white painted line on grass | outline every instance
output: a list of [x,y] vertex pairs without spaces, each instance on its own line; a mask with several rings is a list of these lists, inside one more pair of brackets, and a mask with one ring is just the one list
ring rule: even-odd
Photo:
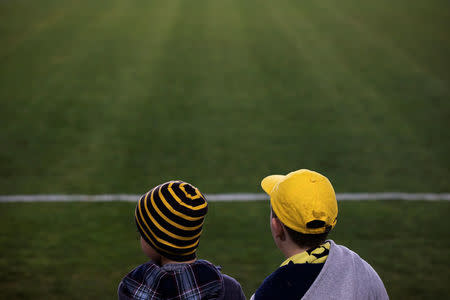
[[394,192],[389,193],[347,193],[337,194],[337,200],[354,200],[358,201],[363,200],[402,200],[415,201],[413,200],[420,201],[450,201],[450,193],[414,193]]
[[[114,201],[127,202],[136,202],[142,195],[124,194],[83,195],[50,194],[50,195],[40,194],[42,195],[0,195],[0,202],[110,202]],[[450,193],[415,193],[392,192],[388,193],[337,193],[337,200],[342,201],[389,200],[427,201],[450,201]],[[211,202],[235,202],[268,200],[268,195],[261,193],[230,193],[228,194],[210,194],[206,195],[207,200]]]

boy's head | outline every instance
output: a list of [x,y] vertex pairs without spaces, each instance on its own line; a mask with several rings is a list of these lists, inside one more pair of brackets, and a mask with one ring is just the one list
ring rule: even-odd
[[336,198],[334,190],[329,180],[324,176],[316,172],[303,169],[284,175],[272,175],[267,177],[262,180],[261,185],[263,189],[270,197],[270,201],[272,209],[271,216],[271,227],[273,232],[277,230],[277,222],[282,224],[291,240],[300,247],[305,248],[311,248],[319,245],[325,240],[329,231],[336,226],[338,210]]
[[154,188],[141,197],[137,205],[135,212],[135,221],[143,241],[142,246],[145,253],[150,256],[153,249],[158,254],[170,260],[181,262],[191,260],[195,258],[205,216],[207,212],[207,203],[203,194],[195,187],[188,183],[181,181],[170,181]]

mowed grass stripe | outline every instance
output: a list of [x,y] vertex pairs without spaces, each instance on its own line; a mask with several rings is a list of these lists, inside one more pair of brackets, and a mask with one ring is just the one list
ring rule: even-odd
[[[93,189],[108,183],[102,180],[90,183],[86,181],[95,178],[103,178],[105,169],[121,177],[120,169],[129,164],[138,167],[134,161],[146,165],[146,155],[128,155],[135,149],[145,146],[152,137],[153,133],[148,129],[154,121],[152,115],[159,113],[150,102],[162,101],[151,98],[153,83],[159,75],[159,70],[155,69],[155,64],[165,53],[164,45],[170,36],[170,31],[174,24],[178,10],[179,1],[171,1],[161,5],[148,7],[149,14],[133,14],[133,9],[118,6],[115,11],[118,15],[125,14],[119,22],[112,12],[108,17],[114,20],[104,20],[99,25],[101,29],[104,25],[105,34],[101,34],[107,44],[94,56],[87,59],[87,64],[93,64],[91,71],[84,68],[80,70],[80,78],[85,76],[86,81],[93,79],[83,72],[100,73],[100,78],[95,78],[96,84],[84,94],[86,115],[91,124],[87,130],[76,143],[77,147],[71,149],[61,162],[63,164],[54,166],[55,172],[66,169],[79,171],[76,175],[68,173],[63,179],[59,186],[67,186],[72,180],[83,182]],[[85,167],[82,171],[75,165],[79,162],[72,160],[78,153],[85,153],[87,159],[94,159],[85,163]],[[120,185],[120,178],[116,178],[117,189]],[[79,86],[89,86],[89,82],[83,82]],[[89,104],[94,101],[94,108]],[[116,26],[111,28],[111,23]]]
[[[322,19],[312,18],[309,22],[309,30],[301,33],[310,36],[317,52],[333,60],[325,63],[326,67],[320,77],[327,78],[338,84],[335,90],[331,87],[326,88],[336,93],[327,96],[343,95],[337,100],[343,108],[342,115],[352,112],[347,118],[340,118],[339,129],[356,134],[360,142],[350,152],[359,152],[357,159],[362,172],[367,172],[371,169],[376,169],[380,160],[389,161],[392,157],[392,145],[409,149],[401,159],[407,158],[413,166],[425,161],[429,162],[424,171],[431,172],[440,167],[439,161],[446,161],[447,157],[428,151],[431,137],[435,135],[435,143],[439,142],[445,131],[439,128],[437,134],[427,127],[428,119],[443,120],[448,112],[442,111],[441,107],[430,108],[428,104],[437,93],[441,104],[449,93],[444,90],[429,90],[427,86],[433,86],[437,79],[411,59],[403,50],[395,46],[393,41],[383,33],[368,27],[363,23],[355,23],[351,11],[343,11],[343,7],[330,0],[330,4],[322,2],[311,5],[311,10],[302,15],[301,7],[297,4],[298,10],[292,13],[292,21],[300,14],[300,19],[307,19],[318,14],[324,14]],[[393,174],[397,172],[395,165],[383,165],[384,172],[373,173],[371,180],[375,183],[388,174]],[[380,124],[388,123],[389,128],[396,128],[388,133],[380,130]],[[406,97],[397,92],[406,89],[415,91]],[[385,76],[379,76],[379,68],[385,69]],[[353,166],[345,171],[351,172],[355,170]],[[355,92],[349,97],[349,88]],[[289,24],[286,28],[294,28],[294,24]],[[398,80],[403,77],[404,83]],[[366,156],[379,158],[370,159]],[[340,166],[344,171],[346,166]]]
[[[125,1],[117,1],[107,6],[92,7],[90,21],[75,27],[71,24],[64,23],[71,32],[64,32],[64,38],[52,52],[42,53],[48,57],[37,60],[36,64],[51,65],[52,69],[46,74],[34,74],[35,78],[28,81],[41,80],[42,84],[36,83],[40,88],[31,89],[31,98],[21,98],[27,106],[12,105],[17,109],[12,115],[19,120],[35,120],[39,123],[10,122],[25,127],[19,131],[28,131],[26,136],[10,137],[24,144],[18,150],[26,153],[7,153],[23,158],[22,162],[27,165],[36,158],[40,160],[38,165],[32,168],[22,167],[35,174],[23,174],[26,181],[33,182],[36,175],[53,178],[49,185],[63,186],[76,190],[74,183],[98,178],[99,168],[121,165],[115,150],[130,142],[120,129],[136,127],[136,123],[145,122],[145,110],[139,104],[145,104],[149,86],[142,84],[142,79],[154,75],[151,71],[152,61],[157,60],[163,43],[176,11],[177,1],[162,5],[147,6],[148,14],[132,14],[136,11],[130,8]],[[78,168],[80,161],[74,160],[80,154],[84,157],[82,170]],[[31,71],[41,71],[41,65],[36,65]],[[60,63],[51,63],[55,58],[61,57]],[[32,158],[25,154],[31,150],[34,152]],[[73,18],[80,13],[75,10]],[[136,108],[128,106],[136,103]],[[98,186],[101,182],[91,182]],[[54,31],[47,34],[52,37]]]
[[[392,46],[394,42],[382,37],[385,33],[366,28],[344,21],[343,18],[352,18],[352,13],[348,11],[343,12],[339,4],[329,3],[295,4],[296,9],[284,10],[282,5],[274,5],[270,10],[291,41],[296,44],[302,57],[308,57],[305,63],[313,66],[306,72],[311,75],[316,75],[316,82],[320,82],[328,93],[314,98],[328,101],[317,101],[328,106],[333,98],[337,106],[329,108],[332,112],[340,112],[342,117],[333,119],[339,122],[333,127],[326,129],[329,134],[328,141],[336,142],[330,149],[340,148],[342,144],[332,138],[336,136],[343,140],[350,140],[356,136],[359,143],[349,143],[343,152],[359,154],[355,157],[347,157],[353,161],[340,160],[339,170],[346,172],[356,172],[365,173],[378,167],[380,161],[389,161],[393,158],[392,147],[408,149],[399,160],[409,160],[412,165],[418,165],[425,161],[429,162],[421,171],[431,174],[444,166],[438,161],[448,161],[448,157],[442,151],[438,155],[430,150],[430,144],[436,145],[441,142],[443,136],[448,136],[444,123],[449,114],[449,110],[445,108],[445,102],[449,97],[448,89],[438,85],[441,81],[424,69],[417,66],[404,51]],[[372,173],[369,185],[378,183],[382,178],[398,172],[397,166],[385,164],[382,172]],[[432,130],[428,125],[430,119],[443,124],[436,130]],[[343,45],[348,46],[356,43],[353,53],[348,53]],[[333,134],[335,128],[349,135],[349,139],[344,138],[346,134]],[[389,132],[380,130],[380,124],[393,129]],[[385,68],[385,76],[380,76],[379,68]],[[354,57],[362,59],[355,65]],[[403,95],[405,91],[411,91],[409,95]],[[386,182],[385,189],[391,184]],[[324,18],[316,18],[320,14]],[[327,120],[322,113],[321,118]],[[434,107],[429,107],[431,101]]]
[[340,1],[342,2],[329,1],[327,8],[334,9],[337,13],[342,12],[341,17],[351,23],[360,30],[369,31],[367,37],[370,38],[370,34],[374,33],[377,39],[382,38],[396,51],[403,53],[401,57],[410,61],[413,65],[437,79],[448,82],[450,78],[450,71],[444,66],[449,63],[449,58],[445,55],[450,49],[450,38],[444,29],[450,25],[449,12],[450,5],[448,1],[442,0],[434,0],[428,3],[417,1],[412,2],[400,1],[393,3],[386,0],[367,3],[363,6],[356,5],[360,3],[354,0]]
[[[337,157],[328,167],[346,172],[364,173],[376,167],[380,159],[372,159],[375,155],[384,160],[388,154],[383,153],[383,141],[386,142],[385,132],[379,130],[379,122],[386,115],[393,114],[389,110],[388,101],[380,91],[353,74],[359,71],[345,62],[345,53],[339,51],[340,43],[334,39],[333,35],[342,31],[350,35],[350,39],[361,40],[362,38],[351,28],[343,27],[338,23],[325,24],[325,29],[322,23],[328,17],[314,18],[323,12],[317,4],[305,4],[300,7],[293,7],[270,3],[267,8],[272,18],[270,24],[276,24],[279,34],[285,37],[281,43],[269,41],[276,45],[290,45],[286,52],[293,55],[279,57],[269,66],[280,72],[286,72],[279,85],[284,84],[291,79],[290,89],[278,91],[278,95],[286,96],[280,100],[296,102],[299,109],[289,112],[297,115],[291,120],[279,120],[286,126],[293,138],[297,135],[302,137],[297,142],[302,149],[320,149],[326,157]],[[321,161],[311,162],[312,159],[324,159],[320,157],[308,156],[308,163],[324,163]],[[310,119],[310,115],[317,116],[317,122],[300,121]],[[267,64],[272,61],[268,55],[260,59]],[[359,143],[345,143],[356,137]],[[358,153],[357,156],[346,157],[346,153]],[[375,173],[370,179],[378,180]],[[317,132],[323,133],[316,139]],[[256,47],[260,51],[266,47]],[[270,82],[272,87],[278,82]],[[286,65],[280,66],[284,59]],[[390,165],[382,166],[388,170]],[[308,91],[312,94],[306,94],[302,91]],[[290,115],[286,111],[283,116]],[[380,176],[386,176],[380,172]]]
[[[37,35],[58,23],[71,11],[76,10],[76,6],[79,2],[72,1],[63,6],[59,5],[50,5],[49,1],[34,2],[30,1],[2,1],[1,5],[0,16],[3,21],[0,25],[0,31],[5,39],[0,50],[0,60],[5,60],[15,52],[19,50],[22,45],[32,39]],[[14,18],[14,16],[20,14],[23,18]]]
[[[409,49],[417,43],[407,39],[396,41],[406,27],[399,28],[391,17],[391,32],[379,27],[372,13],[374,4],[360,4],[354,9],[347,0],[341,8],[331,0],[322,3],[251,1],[173,1],[166,3],[159,1],[131,3],[117,0],[110,2],[77,2],[72,10],[66,10],[51,2],[46,25],[25,39],[2,63],[0,74],[1,118],[6,125],[0,133],[0,141],[7,146],[0,150],[1,169],[0,183],[6,193],[104,193],[135,192],[174,178],[179,178],[196,183],[207,193],[257,190],[262,175],[305,167],[325,172],[342,191],[373,191],[402,190],[414,192],[448,192],[448,134],[445,130],[449,111],[445,74],[438,70],[423,56],[414,64],[418,52],[433,55],[437,46],[424,43],[417,53]],[[416,4],[403,13],[395,4],[396,13],[412,24],[416,20],[425,20]],[[31,25],[4,27],[9,37],[30,31]],[[416,40],[427,41],[426,32],[418,31]],[[44,17],[38,22],[45,22],[45,10],[38,10]],[[427,5],[439,6],[437,0]],[[432,31],[439,27],[427,26]]]
[[[436,147],[436,151],[429,151],[431,147],[441,142],[444,137],[450,137],[445,129],[450,110],[445,105],[450,96],[447,76],[437,69],[435,63],[437,57],[433,55],[427,63],[423,63],[416,54],[417,50],[429,49],[430,53],[439,52],[449,47],[448,37],[443,37],[442,27],[449,23],[438,7],[445,7],[444,3],[435,0],[436,5],[426,5],[415,3],[408,7],[408,14],[413,15],[415,19],[402,17],[400,10],[392,9],[387,2],[383,5],[369,5],[364,7],[365,10],[373,10],[377,13],[362,18],[361,7],[357,9],[354,1],[349,0],[338,4],[332,1],[324,6],[322,1],[319,9],[337,22],[356,31],[359,38],[354,38],[355,49],[349,48],[353,55],[344,54],[341,58],[346,60],[350,64],[355,65],[354,59],[363,56],[376,54],[368,62],[372,62],[365,69],[355,70],[354,77],[366,82],[369,91],[381,91],[381,96],[385,101],[379,101],[379,97],[373,99],[373,104],[378,110],[378,116],[372,120],[374,125],[378,127],[381,122],[391,122],[390,126],[395,129],[387,135],[383,131],[383,141],[376,150],[385,151],[387,145],[398,144],[398,148],[408,149],[403,159],[407,158],[413,165],[417,165],[424,161],[430,162],[422,170],[428,173],[432,173],[439,169],[446,168],[439,161],[448,162],[448,156]],[[427,39],[434,36],[435,41],[422,41],[421,45],[410,46],[418,43],[418,36]],[[376,63],[385,70],[385,76],[378,76]],[[412,19],[419,25],[414,33],[410,32]],[[440,124],[437,128],[430,125],[430,119]],[[361,41],[365,41],[367,47],[359,48]],[[446,58],[441,56],[440,61],[445,64]],[[385,118],[389,113],[396,118]],[[448,41],[436,47],[441,41]],[[384,104],[385,110],[379,109]],[[375,20],[372,16],[379,16]],[[399,6],[397,2],[393,6]],[[363,62],[362,58],[358,65]],[[442,182],[443,178],[437,179]]]

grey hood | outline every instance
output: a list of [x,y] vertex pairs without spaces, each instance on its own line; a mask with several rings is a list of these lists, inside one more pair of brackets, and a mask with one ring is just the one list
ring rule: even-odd
[[302,299],[306,300],[329,299],[349,300],[372,299],[389,299],[388,295],[382,281],[374,269],[356,253],[345,247],[337,244],[330,240],[331,244],[329,255],[321,271],[311,286]]

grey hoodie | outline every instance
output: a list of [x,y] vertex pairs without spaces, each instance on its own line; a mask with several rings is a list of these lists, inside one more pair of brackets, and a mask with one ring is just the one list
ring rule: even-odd
[[374,269],[364,260],[357,254],[351,250],[343,246],[335,244],[332,240],[331,242],[330,253],[321,271],[311,286],[302,299],[344,299],[348,300],[355,299],[389,299],[385,288],[380,278]]

